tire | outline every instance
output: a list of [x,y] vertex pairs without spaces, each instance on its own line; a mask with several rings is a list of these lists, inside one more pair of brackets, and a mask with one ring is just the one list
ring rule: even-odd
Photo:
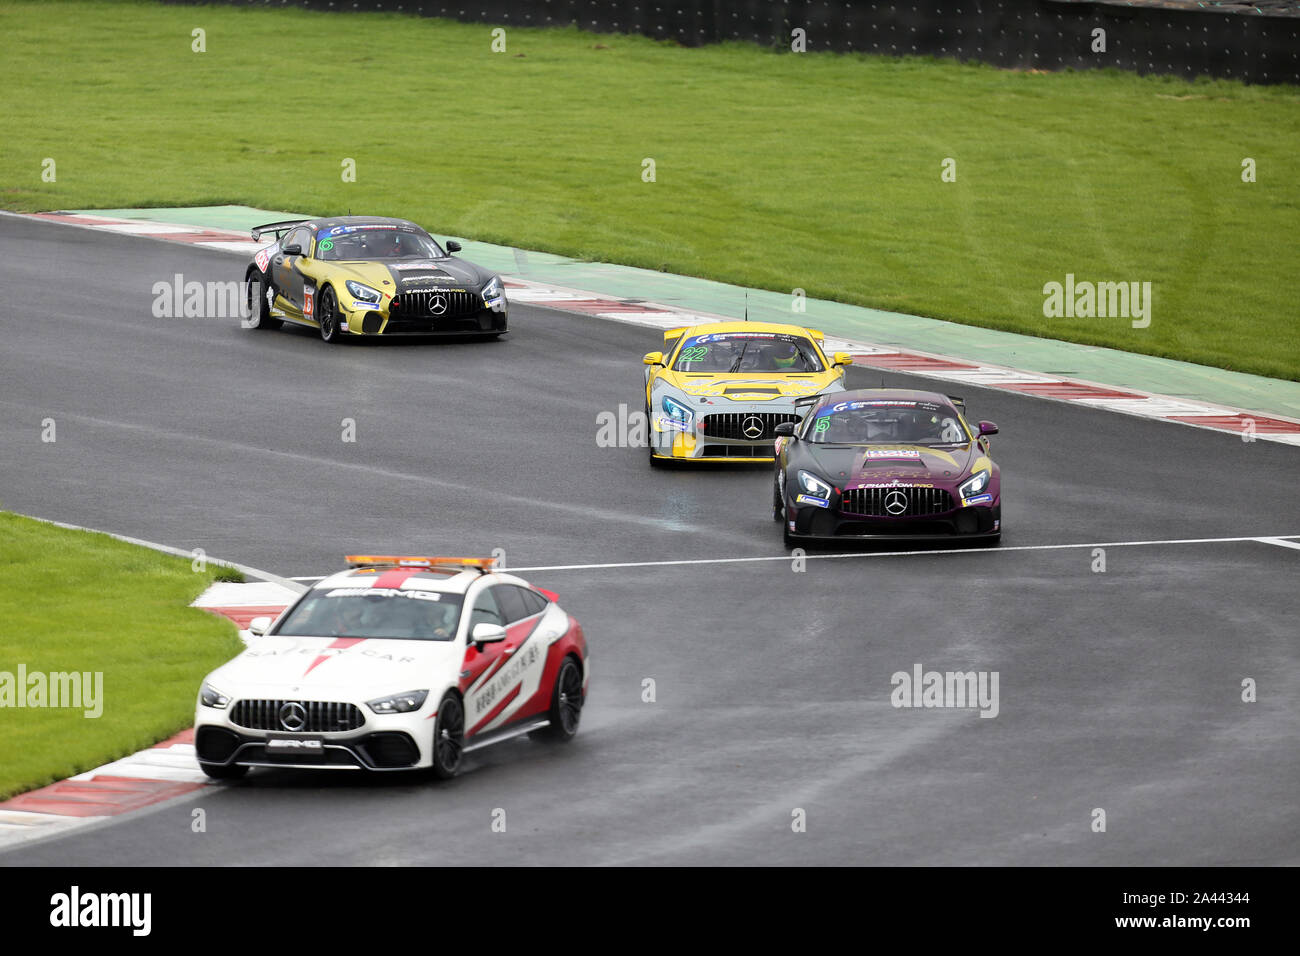
[[283,324],[282,320],[270,317],[270,305],[268,301],[268,293],[270,289],[264,274],[251,270],[246,278],[246,304],[250,313],[245,322],[246,327],[254,329],[271,330],[279,329]]
[[773,497],[773,520],[781,523],[784,519],[784,508],[780,486],[779,479],[774,478]]
[[200,768],[209,778],[220,780],[231,780],[243,778],[250,768],[240,765],[224,765],[200,762]]
[[583,705],[582,669],[575,657],[567,656],[561,665],[553,691],[551,709],[547,712],[551,725],[531,735],[537,738],[561,743],[571,741],[577,732]]
[[432,770],[439,779],[450,779],[457,775],[463,760],[464,738],[464,712],[462,700],[455,692],[447,691],[439,704],[432,738]]
[[335,344],[341,339],[343,334],[340,329],[339,318],[336,307],[336,297],[331,287],[326,286],[317,291],[316,312],[316,317],[319,324],[320,335],[323,341],[330,344]]

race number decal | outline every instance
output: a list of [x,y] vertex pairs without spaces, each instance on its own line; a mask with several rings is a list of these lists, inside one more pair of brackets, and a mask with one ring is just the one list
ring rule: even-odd
[[315,290],[311,287],[306,287],[304,291],[304,300],[303,313],[305,318],[309,319],[313,318],[314,306],[314,298]]

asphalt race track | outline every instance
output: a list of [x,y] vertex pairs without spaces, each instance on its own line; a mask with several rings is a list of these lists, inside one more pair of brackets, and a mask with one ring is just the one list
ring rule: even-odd
[[[1003,470],[1005,533],[1001,550],[811,558],[801,573],[784,561],[542,571],[526,575],[581,620],[592,644],[592,689],[577,740],[560,749],[522,740],[473,755],[463,776],[442,785],[423,775],[298,774],[266,771],[115,821],[2,853],[3,865],[260,864],[1268,864],[1300,862],[1295,789],[1299,768],[1298,550],[1250,540],[1105,548],[1106,572],[1095,574],[1093,548],[1016,550],[1034,546],[1300,534],[1296,448],[971,387],[965,392],[971,416],[1001,425],[992,449]],[[596,447],[596,413],[640,406],[641,356],[662,342],[654,330],[515,304],[502,342],[325,344],[309,331],[249,332],[234,319],[157,319],[150,312],[155,281],[240,279],[243,257],[0,216],[4,345],[0,355],[0,503],[7,509],[170,544],[291,576],[334,571],[347,551],[486,554],[503,547],[510,568],[784,555],[770,511],[770,468],[651,471],[643,449]],[[1000,713],[891,707],[891,673],[924,669],[993,671],[1000,674]],[[952,389],[914,377],[885,373],[886,384]],[[192,808],[206,809],[208,833],[190,832]],[[1258,680],[1258,702],[1241,702],[1242,679]],[[880,384],[881,374],[856,368],[850,384]],[[57,420],[57,442],[40,442],[42,419]],[[356,443],[341,442],[342,418],[356,419]],[[806,810],[807,833],[791,832],[794,808]],[[1106,833],[1092,832],[1093,808],[1106,810]],[[507,832],[491,832],[494,809],[506,810]],[[643,702],[643,680],[655,681],[655,702]]]

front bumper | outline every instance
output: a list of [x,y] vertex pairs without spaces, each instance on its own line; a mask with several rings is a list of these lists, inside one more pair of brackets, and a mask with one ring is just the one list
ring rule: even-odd
[[[354,704],[364,715],[364,721],[350,730],[293,732],[266,729],[238,724],[232,719],[237,701],[222,709],[206,707],[201,702],[196,709],[195,732],[196,756],[200,763],[220,766],[281,767],[304,769],[361,769],[379,771],[410,769],[430,766],[433,724],[432,715],[437,711],[435,698],[414,712],[377,715],[358,702]],[[298,742],[279,746],[268,744],[273,740]]]
[[386,307],[378,309],[350,309],[339,306],[346,330],[351,334],[367,336],[433,336],[478,335],[488,333],[500,333],[508,331],[508,305],[497,309],[486,307],[468,314],[452,316],[412,315],[391,315]]
[[831,508],[796,505],[787,499],[784,518],[788,535],[793,538],[823,539],[894,540],[921,540],[930,541],[996,539],[1001,535],[1000,496],[990,504],[956,508],[939,514],[887,517],[858,515],[841,511],[833,500]]
[[[800,420],[792,406],[747,406],[729,402],[725,405],[693,405],[694,418],[689,429],[685,429],[661,411],[652,411],[650,418],[650,434],[651,452],[656,458],[679,461],[771,462],[774,454],[775,426],[782,422],[792,422]],[[755,437],[745,438],[746,429]]]

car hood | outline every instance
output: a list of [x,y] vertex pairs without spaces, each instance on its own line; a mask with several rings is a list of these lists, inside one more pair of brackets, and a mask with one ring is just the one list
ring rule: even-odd
[[903,484],[922,483],[940,486],[955,485],[966,475],[982,452],[974,443],[937,448],[913,445],[863,445],[833,444],[821,446],[807,442],[810,455],[826,478],[844,489],[896,483]]
[[357,696],[378,695],[426,688],[438,669],[458,668],[465,652],[453,641],[432,641],[310,637],[287,637],[268,635],[254,638],[244,652],[209,675],[208,680],[222,692],[233,697],[299,695],[309,699],[328,699],[322,695],[338,691]]
[[333,262],[328,264],[331,278],[351,279],[390,294],[425,290],[434,291],[462,290],[477,293],[493,274],[470,263],[453,258],[443,259]]
[[664,377],[665,381],[686,395],[743,402],[776,401],[843,389],[838,370],[830,370],[822,373],[800,373],[794,376],[777,373],[691,373],[669,372]]

